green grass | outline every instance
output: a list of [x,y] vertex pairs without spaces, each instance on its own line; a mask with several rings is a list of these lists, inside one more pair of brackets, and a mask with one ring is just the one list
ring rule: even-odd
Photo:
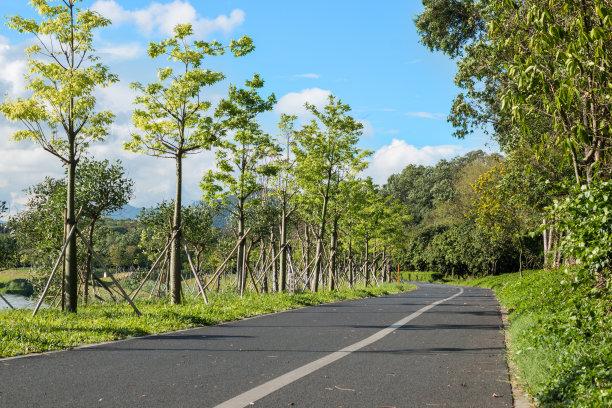
[[332,292],[302,293],[291,295],[285,293],[263,294],[247,293],[243,298],[232,292],[209,293],[210,304],[205,305],[201,299],[188,298],[182,305],[172,305],[162,300],[138,301],[137,305],[143,314],[138,318],[127,303],[99,303],[80,308],[78,314],[66,314],[56,310],[43,309],[32,319],[30,310],[9,310],[5,309],[0,311],[0,357],[62,349],[87,344],[171,331],[192,327],[207,325],[316,304],[350,299],[385,295],[414,289],[414,286],[405,284],[385,284],[378,287],[358,288],[354,290],[344,289]]
[[558,269],[549,271],[527,271],[521,279],[517,273],[476,279],[451,282],[459,284],[488,287],[495,290],[502,305],[509,310],[510,357],[518,371],[518,379],[541,407],[612,407],[612,288],[594,289],[594,280],[587,278],[579,278],[579,270]]

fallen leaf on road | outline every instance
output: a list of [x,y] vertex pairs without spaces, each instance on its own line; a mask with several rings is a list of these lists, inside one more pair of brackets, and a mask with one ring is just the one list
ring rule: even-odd
[[501,395],[494,393],[492,396],[495,398],[500,398],[504,396],[502,395]]
[[355,389],[345,388],[340,387],[336,386],[334,387],[337,389],[343,391],[351,391],[353,392],[357,391]]

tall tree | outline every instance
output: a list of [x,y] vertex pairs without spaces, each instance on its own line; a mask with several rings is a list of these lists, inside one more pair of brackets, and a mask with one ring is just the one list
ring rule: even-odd
[[[106,135],[113,116],[109,111],[96,112],[94,90],[98,87],[105,87],[118,80],[116,75],[110,73],[106,66],[98,62],[92,44],[94,30],[109,25],[110,21],[92,10],[83,10],[77,7],[78,0],[64,0],[59,6],[52,6],[48,0],[33,0],[31,4],[42,18],[41,22],[19,16],[8,17],[8,26],[20,32],[34,34],[38,43],[27,49],[29,73],[26,77],[26,88],[32,92],[32,96],[25,99],[7,100],[0,106],[0,110],[10,121],[21,121],[26,128],[11,135],[14,141],[33,140],[45,150],[57,157],[67,169],[66,222],[68,228],[75,224],[75,175],[80,156],[87,148],[91,142],[103,140]],[[65,283],[66,307],[67,312],[77,312],[78,283],[76,234],[69,241],[65,255],[66,273]]]
[[372,152],[360,150],[356,145],[361,134],[362,125],[349,115],[350,107],[330,94],[327,104],[322,111],[307,102],[304,106],[314,115],[314,119],[296,133],[297,144],[294,149],[297,162],[296,173],[300,184],[306,194],[312,196],[319,210],[316,253],[310,285],[312,291],[317,291],[321,274],[323,251],[323,240],[325,236],[329,204],[337,192],[339,181],[344,179],[348,174],[355,174],[368,164],[363,160]]
[[254,49],[250,38],[244,37],[225,47],[216,41],[210,42],[198,41],[188,42],[194,31],[190,24],[176,25],[172,37],[157,43],[150,42],[148,52],[150,58],[156,58],[165,55],[180,67],[176,70],[170,67],[158,69],[158,81],[145,86],[137,82],[130,85],[139,93],[134,102],[137,106],[133,115],[133,123],[140,132],[133,134],[131,140],[123,145],[125,149],[158,157],[174,159],[176,166],[176,188],[174,202],[173,227],[176,237],[171,247],[171,302],[177,304],[181,302],[181,225],[183,159],[189,154],[194,154],[212,147],[222,133],[222,128],[213,118],[212,112],[208,112],[212,104],[204,99],[204,89],[215,84],[224,79],[223,73],[202,69],[202,63],[206,56],[214,56],[224,54],[228,48],[235,56],[244,56]]
[[256,73],[251,80],[245,81],[246,89],[239,89],[234,85],[230,86],[228,98],[220,102],[216,113],[217,117],[227,117],[223,124],[233,131],[233,140],[224,140],[217,151],[217,171],[209,171],[204,175],[201,186],[208,201],[223,200],[227,204],[233,204],[230,199],[235,199],[235,204],[233,212],[237,220],[237,238],[241,243],[238,248],[237,255],[238,289],[242,295],[246,284],[246,270],[245,266],[246,242],[242,239],[245,232],[245,206],[249,198],[262,188],[257,175],[266,175],[274,171],[274,167],[264,163],[263,159],[276,153],[278,149],[274,144],[271,136],[263,132],[256,120],[259,114],[271,110],[277,101],[273,93],[266,98],[259,95],[259,91],[264,85],[264,81]]

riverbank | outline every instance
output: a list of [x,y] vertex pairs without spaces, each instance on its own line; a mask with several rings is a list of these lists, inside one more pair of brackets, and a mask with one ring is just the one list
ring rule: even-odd
[[28,278],[29,276],[29,269],[25,268],[20,269],[11,269],[0,271],[0,294],[14,294],[28,297],[33,294],[33,287]]
[[612,406],[612,287],[595,288],[594,280],[578,277],[578,271],[563,269],[526,271],[521,279],[518,273],[474,279],[450,281],[446,283],[486,287],[495,291],[501,304],[508,310],[510,324],[507,332],[510,340],[509,357],[517,370],[516,379],[529,393],[540,407],[597,407]]
[[136,303],[143,315],[138,317],[127,303],[98,303],[80,308],[78,314],[66,314],[54,309],[41,310],[35,317],[31,318],[32,310],[0,310],[0,357],[4,357],[69,348],[87,344],[96,343],[208,325],[301,307],[350,299],[380,296],[416,289],[413,285],[392,283],[368,288],[343,289],[332,292],[305,292],[292,295],[285,293],[274,293],[266,294],[246,293],[243,298],[233,292],[209,292],[209,305],[204,304],[201,298],[189,298],[181,305],[172,305],[164,300],[141,300]]

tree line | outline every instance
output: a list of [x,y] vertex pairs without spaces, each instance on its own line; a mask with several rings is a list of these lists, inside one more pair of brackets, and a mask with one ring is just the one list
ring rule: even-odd
[[[205,59],[229,52],[239,58],[255,50],[251,39],[246,36],[227,45],[193,40],[190,25],[177,25],[171,38],[149,45],[150,58],[168,58],[172,63],[158,71],[158,80],[150,84],[132,83],[137,93],[133,121],[136,130],[123,147],[134,152],[175,160],[176,168],[175,197],[141,213],[131,241],[132,258],[149,265],[157,261],[167,271],[165,283],[172,302],[180,304],[186,271],[192,264],[196,274],[224,267],[234,275],[237,291],[337,288],[338,284],[389,280],[395,267],[437,271],[456,276],[493,274],[533,267],[581,264],[583,276],[599,287],[607,285],[612,251],[608,215],[610,211],[610,79],[611,5],[609,1],[530,1],[424,0],[424,10],[414,21],[425,45],[458,61],[455,82],[461,90],[453,102],[449,119],[461,139],[479,128],[497,141],[503,154],[474,152],[430,166],[410,165],[380,188],[359,176],[370,153],[356,147],[362,126],[350,115],[350,107],[331,94],[326,107],[305,106],[314,119],[298,128],[295,117],[281,115],[276,136],[265,133],[257,122],[260,114],[273,109],[275,94],[262,95],[263,79],[256,74],[241,86],[231,84],[221,103],[206,101],[206,88],[226,78],[203,67]],[[92,213],[78,186],[85,182],[88,164],[121,173],[117,207],[131,198],[133,184],[124,178],[119,163],[95,162],[86,157],[88,144],[105,139],[113,113],[96,111],[93,89],[118,81],[97,59],[91,44],[91,31],[111,23],[98,13],[77,9],[74,0],[53,8],[42,0],[35,4],[44,22],[11,17],[8,25],[23,32],[51,37],[59,46],[47,49],[44,41],[31,47],[30,99],[5,100],[0,109],[7,118],[24,123],[25,128],[12,136],[14,140],[32,139],[60,159],[67,169],[65,181],[48,180],[28,191],[28,209],[48,205],[42,198],[55,183],[64,198],[54,212],[45,211],[44,223],[33,215],[30,222],[44,234],[55,234],[52,248],[56,253],[76,221],[90,226],[92,247],[98,245],[95,225],[112,207]],[[183,158],[211,148],[216,152],[216,168],[202,176],[202,202],[184,206],[182,199]],[[87,287],[88,272],[79,272],[77,259],[87,259],[89,250],[75,243],[66,245],[64,291],[67,311],[76,311],[78,288]],[[30,258],[40,260],[52,253],[51,247]]]
[[516,243],[523,263],[530,263],[532,248],[531,238],[539,236],[541,261],[545,266],[580,265],[581,277],[592,280],[601,289],[609,283],[611,253],[609,212],[612,208],[610,194],[612,118],[611,114],[612,94],[611,80],[612,70],[612,3],[608,0],[581,1],[509,0],[423,0],[424,11],[414,19],[423,44],[433,51],[440,51],[457,62],[456,84],[461,92],[455,97],[448,119],[455,127],[457,137],[464,138],[477,129],[487,133],[498,143],[504,155],[499,164],[480,175],[474,186],[477,224],[492,240],[499,243],[512,238]]
[[[370,153],[356,147],[363,126],[350,115],[350,107],[331,94],[325,107],[305,106],[314,118],[300,129],[295,129],[296,117],[282,116],[277,137],[262,131],[257,116],[274,108],[275,95],[260,95],[264,81],[257,73],[241,87],[231,84],[225,98],[215,105],[205,97],[207,88],[225,79],[225,74],[204,68],[205,60],[228,52],[239,58],[255,50],[251,38],[246,37],[224,44],[194,40],[191,24],[177,25],[171,38],[149,44],[148,55],[155,60],[168,58],[168,66],[157,70],[157,80],[149,84],[131,83],[137,93],[132,121],[136,129],[123,147],[137,153],[174,160],[176,167],[176,191],[173,199],[141,214],[142,234],[137,247],[150,259],[167,246],[168,288],[172,303],[181,303],[184,257],[194,255],[199,269],[207,246],[218,232],[211,230],[210,222],[215,211],[226,211],[234,226],[236,287],[242,294],[249,283],[256,290],[269,287],[268,276],[272,276],[274,290],[286,290],[290,276],[299,284],[316,292],[322,284],[333,290],[343,278],[352,284],[361,276],[367,285],[376,279],[388,279],[393,239],[399,221],[393,211],[398,204],[382,200],[371,181],[358,178]],[[112,23],[99,13],[77,7],[78,1],[68,0],[56,6],[42,0],[32,3],[42,21],[15,16],[7,18],[9,27],[32,35],[39,41],[27,49],[30,70],[25,82],[31,97],[4,100],[0,109],[7,119],[20,122],[23,128],[11,136],[14,141],[32,140],[58,159],[66,169],[65,179],[48,179],[29,189],[27,209],[12,220],[14,234],[29,263],[50,265],[57,251],[63,247],[62,304],[68,312],[76,312],[80,290],[86,301],[89,281],[98,277],[92,271],[92,257],[96,257],[96,227],[102,218],[129,201],[133,193],[133,182],[125,178],[120,162],[96,161],[86,156],[89,145],[107,138],[114,116],[111,111],[96,111],[95,89],[117,83],[118,77],[97,58],[92,43],[94,31]],[[203,203],[184,207],[182,197],[183,158],[213,148],[216,153],[216,169],[202,176]],[[339,247],[348,240],[348,258]],[[81,225],[87,225],[87,234],[80,233]],[[340,263],[347,276],[338,271]]]

